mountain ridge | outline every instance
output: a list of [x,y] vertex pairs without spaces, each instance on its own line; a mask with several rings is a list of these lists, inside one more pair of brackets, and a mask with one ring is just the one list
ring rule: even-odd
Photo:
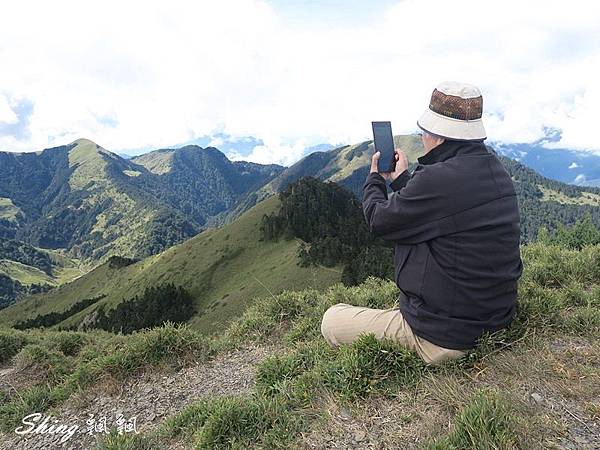
[[85,317],[102,305],[112,308],[125,299],[132,298],[148,287],[153,287],[162,283],[174,283],[187,289],[194,298],[199,312],[191,321],[193,327],[212,333],[224,317],[232,318],[238,316],[248,305],[253,298],[287,289],[328,286],[341,278],[341,268],[298,267],[298,251],[300,243],[296,240],[283,240],[275,242],[266,242],[261,239],[260,228],[262,217],[275,211],[279,206],[278,198],[273,196],[248,210],[235,222],[216,229],[209,229],[186,241],[171,247],[162,253],[123,265],[113,265],[108,261],[70,283],[62,285],[42,296],[36,295],[25,298],[10,307],[0,310],[0,323],[13,324],[34,316],[66,311],[75,304],[86,299],[101,298],[100,301],[58,323],[55,328],[76,326],[85,321]]
[[[367,141],[312,153],[288,167],[230,160],[216,148],[190,145],[175,149],[160,149],[126,160],[87,139],[80,139],[66,146],[52,148],[35,154],[0,154],[0,236],[37,247],[59,249],[80,262],[82,268],[87,270],[115,255],[133,258],[141,258],[160,253],[175,244],[185,241],[202,230],[232,223],[246,211],[303,176],[312,176],[322,180],[335,182],[349,189],[360,199],[363,181],[368,173],[373,144]],[[569,226],[589,212],[595,224],[600,224],[600,189],[573,186],[543,177],[517,161],[498,155],[514,180],[519,198],[522,220],[522,236],[525,241],[533,239],[542,224],[554,229],[559,222]],[[394,136],[396,146],[407,151],[411,170],[423,151],[419,137],[415,135]]]
[[[241,162],[232,163],[218,149],[190,146],[175,150],[158,150],[137,159],[126,160],[83,137],[65,146],[49,148],[37,153],[0,153],[0,236],[21,241],[44,248],[62,248],[78,258],[91,262],[98,261],[113,254],[136,257],[155,253],[200,231],[210,217],[229,207],[249,189],[254,189],[283,168],[276,165],[263,166],[258,164]],[[142,164],[156,154],[172,154],[177,174],[170,178],[158,176]],[[120,236],[114,224],[119,225],[122,231]],[[56,237],[51,230],[61,230]]]
[[511,144],[495,143],[491,144],[500,154],[523,164],[550,179],[580,186],[600,187],[600,155],[589,151],[575,150],[564,148],[548,148],[545,141],[538,141],[530,144]]
[[[486,147],[498,157],[514,180],[518,179],[517,189],[522,219],[522,237],[525,241],[534,239],[540,225],[548,225],[550,229],[556,228],[558,222],[570,226],[589,213],[596,225],[600,227],[600,188],[571,185],[545,177],[523,164],[500,154],[491,146]],[[229,223],[247,208],[267,197],[281,191],[289,184],[304,176],[313,176],[325,181],[334,181],[349,189],[360,199],[362,195],[362,186],[369,170],[371,155],[373,151],[373,141],[369,140],[351,145],[346,145],[324,152],[318,152],[308,155],[289,167],[267,184],[238,203],[236,207],[229,212],[216,218],[218,223]],[[395,146],[406,151],[409,162],[409,172],[414,168],[418,157],[424,153],[419,135],[398,135],[394,137]],[[583,199],[578,202],[573,199]]]

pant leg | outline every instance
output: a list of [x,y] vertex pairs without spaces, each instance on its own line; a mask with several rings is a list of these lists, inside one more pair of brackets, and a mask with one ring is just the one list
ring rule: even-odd
[[342,302],[332,306],[324,313],[321,324],[321,332],[329,344],[335,346],[352,343],[362,334],[373,332],[378,340],[386,337],[399,342],[403,345],[410,346],[411,330],[407,329],[399,309],[376,309],[351,305]]
[[443,348],[415,335],[398,308],[382,309],[376,309],[351,305],[344,303],[339,303],[329,308],[323,316],[321,324],[321,333],[330,345],[335,346],[352,343],[362,334],[373,333],[377,339],[388,338],[416,352],[427,364],[436,364],[451,359],[458,358],[464,355],[465,351]]
[[467,351],[445,348],[432,343],[421,337],[415,336],[416,351],[427,364],[438,364],[453,359],[457,359],[467,354]]

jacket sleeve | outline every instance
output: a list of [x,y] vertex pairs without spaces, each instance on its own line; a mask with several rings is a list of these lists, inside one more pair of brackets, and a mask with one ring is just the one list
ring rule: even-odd
[[404,187],[410,178],[410,174],[409,174],[408,170],[406,170],[400,174],[397,178],[390,183],[390,188],[395,192],[399,190]]
[[402,180],[396,179],[393,183],[397,189],[388,196],[384,177],[377,173],[369,173],[363,187],[363,198],[362,202],[363,212],[370,232],[384,239],[406,244],[414,244],[432,239],[440,235],[449,233],[454,231],[454,224],[449,209],[452,205],[445,193],[442,179],[434,171],[418,166],[412,176],[407,174]]

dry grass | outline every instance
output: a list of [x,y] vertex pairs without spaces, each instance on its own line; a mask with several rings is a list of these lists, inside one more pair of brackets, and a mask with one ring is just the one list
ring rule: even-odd
[[600,439],[600,344],[596,340],[573,337],[534,337],[512,349],[501,352],[461,374],[450,370],[440,373],[428,373],[415,388],[400,388],[394,398],[372,397],[348,407],[341,406],[334,396],[323,402],[324,421],[314,425],[308,433],[302,433],[300,448],[328,448],[403,449],[422,448],[437,438],[452,432],[456,415],[463,410],[478,391],[486,389],[500,393],[514,420],[517,448],[529,449],[544,448],[600,448]]

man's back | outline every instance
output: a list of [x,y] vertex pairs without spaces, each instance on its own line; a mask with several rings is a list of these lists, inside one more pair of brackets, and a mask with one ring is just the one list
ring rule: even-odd
[[443,347],[458,349],[472,348],[483,332],[493,332],[508,325],[513,317],[516,305],[517,281],[523,271],[519,248],[520,238],[518,205],[514,188],[510,177],[496,156],[488,151],[482,142],[464,142],[447,140],[419,160],[419,164],[411,177],[406,173],[390,185],[394,191],[386,202],[381,201],[381,189],[386,183],[378,173],[371,173],[365,182],[363,205],[366,219],[373,233],[396,242],[395,263],[396,283],[401,290],[400,309],[415,334]]

